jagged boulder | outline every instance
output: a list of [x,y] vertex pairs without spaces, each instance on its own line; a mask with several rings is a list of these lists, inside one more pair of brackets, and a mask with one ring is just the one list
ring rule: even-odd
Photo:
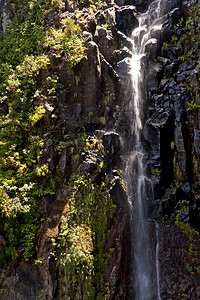
[[116,15],[117,29],[123,33],[127,36],[130,37],[133,30],[138,24],[138,22],[136,10],[134,6],[125,6],[118,9],[117,8]]

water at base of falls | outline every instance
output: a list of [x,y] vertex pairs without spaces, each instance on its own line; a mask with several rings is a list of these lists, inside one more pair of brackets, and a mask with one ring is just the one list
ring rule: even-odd
[[[156,246],[156,272],[157,294],[155,297],[155,289],[152,288],[153,282],[152,276],[153,272],[152,261],[152,253],[150,243],[150,232],[148,218],[148,199],[153,196],[153,190],[151,182],[146,175],[145,156],[141,139],[143,119],[142,111],[143,109],[143,103],[145,96],[145,82],[143,66],[143,59],[145,55],[145,47],[151,36],[151,30],[159,27],[155,21],[160,17],[160,6],[161,0],[155,0],[150,5],[147,12],[140,15],[139,20],[139,26],[133,31],[132,35],[133,51],[131,63],[132,87],[133,88],[131,100],[130,99],[128,109],[130,112],[130,129],[133,140],[129,142],[129,148],[132,149],[127,159],[125,173],[126,188],[128,194],[131,213],[132,239],[134,258],[132,263],[133,267],[133,275],[135,284],[134,293],[134,300],[160,300],[159,271],[158,253],[159,249],[159,245],[158,240]],[[156,224],[156,235],[158,239],[158,227]]]

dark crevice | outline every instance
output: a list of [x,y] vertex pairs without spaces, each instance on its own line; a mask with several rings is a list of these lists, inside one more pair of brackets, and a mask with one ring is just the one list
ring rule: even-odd
[[173,114],[171,115],[170,115],[166,123],[163,128],[160,129],[160,147],[161,167],[161,179],[160,183],[163,188],[168,188],[173,180],[174,179],[173,164],[173,152],[171,149],[171,144],[174,140],[174,114]]
[[193,162],[193,140],[191,136],[190,131],[185,121],[186,120],[186,116],[184,112],[181,117],[182,131],[183,138],[185,151],[186,153],[186,171],[188,180],[191,184],[195,182],[195,176],[193,170],[194,169]]

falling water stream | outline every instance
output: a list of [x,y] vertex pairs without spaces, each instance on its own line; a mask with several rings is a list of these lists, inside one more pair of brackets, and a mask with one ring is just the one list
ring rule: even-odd
[[157,292],[158,300],[161,300],[160,291],[160,282],[159,284],[160,278],[159,263],[159,225],[160,224],[156,223],[156,242],[157,240],[156,245],[156,274],[157,288]]
[[[131,153],[127,159],[125,176],[126,174],[127,189],[129,197],[129,203],[131,208],[132,228],[134,260],[132,264],[133,268],[135,287],[134,299],[139,300],[151,300],[155,299],[160,300],[159,271],[159,262],[158,257],[159,245],[158,240],[156,246],[156,273],[157,291],[156,298],[152,288],[153,282],[152,276],[153,272],[152,261],[152,253],[150,245],[150,226],[148,220],[148,198],[152,196],[152,185],[150,179],[146,176],[145,154],[142,143],[141,138],[143,127],[143,102],[145,98],[145,72],[144,67],[145,51],[145,47],[148,41],[155,42],[155,38],[151,40],[151,29],[159,29],[158,20],[160,13],[160,4],[161,0],[156,0],[151,3],[147,12],[139,14],[139,26],[133,31],[132,36],[133,52],[131,62],[131,70],[133,93],[128,108],[130,112],[131,134],[133,137],[131,148]],[[156,236],[158,239],[158,225],[156,225]]]

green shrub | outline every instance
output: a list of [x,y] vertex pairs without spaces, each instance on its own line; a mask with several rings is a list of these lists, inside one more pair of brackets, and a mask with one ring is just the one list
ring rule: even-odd
[[198,109],[199,107],[200,109],[200,105],[195,102],[195,100],[191,100],[193,101],[187,103],[188,105],[188,110],[194,111]]
[[28,1],[20,0],[18,12],[6,32],[0,36],[0,149],[0,215],[1,221],[0,232],[5,238],[5,243],[0,254],[0,262],[4,263],[10,259],[15,259],[20,251],[27,260],[32,255],[34,248],[34,240],[38,229],[43,219],[43,214],[40,205],[40,196],[54,193],[55,185],[50,174],[47,163],[42,163],[43,147],[43,140],[37,133],[37,124],[42,119],[46,112],[43,104],[45,99],[56,92],[58,79],[56,75],[50,73],[50,60],[48,55],[55,51],[58,55],[60,50],[65,50],[65,57],[72,67],[78,63],[83,55],[84,49],[80,36],[81,29],[73,20],[65,19],[60,24],[65,29],[55,28],[53,21],[49,21],[49,13],[55,11],[59,13],[65,2],[61,0],[48,0]]
[[41,83],[38,79],[41,71],[48,70],[50,63],[48,56],[44,52],[43,44],[45,37],[45,30],[48,23],[46,19],[46,13],[48,10],[44,1],[30,2],[24,4],[22,13],[26,12],[25,17],[17,16],[5,34],[1,36],[0,43],[0,88],[1,92],[0,99],[0,217],[1,221],[0,232],[5,237],[5,243],[1,249],[0,256],[0,263],[3,264],[12,259],[16,259],[19,252],[23,254],[25,259],[29,259],[32,254],[34,244],[34,240],[43,216],[38,197],[47,192],[47,187],[42,182],[41,177],[48,177],[49,173],[47,164],[41,164],[43,141],[38,135],[31,135],[32,129],[45,113],[42,101],[47,97],[43,86],[47,87],[50,85],[45,74]]

